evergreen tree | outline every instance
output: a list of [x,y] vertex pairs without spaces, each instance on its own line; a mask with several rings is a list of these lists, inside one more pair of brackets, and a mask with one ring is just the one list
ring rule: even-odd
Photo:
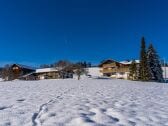
[[51,66],[47,64],[43,64],[39,66],[41,67],[39,68],[49,68]]
[[83,67],[86,68],[87,68],[87,62],[85,60],[83,63]]
[[150,77],[151,80],[155,80],[161,82],[163,81],[163,72],[161,67],[161,63],[159,59],[159,57],[157,53],[152,44],[150,44],[150,45],[147,52],[147,57],[149,69]]
[[146,38],[142,37],[141,44],[140,60],[139,75],[139,79],[143,81],[148,81],[149,79],[149,73],[148,69],[147,56],[146,50],[145,39]]
[[91,67],[92,66],[90,62],[88,62],[87,65],[87,67]]
[[129,69],[130,69],[129,79],[130,78],[132,80],[136,80],[137,78],[137,68],[136,61],[134,59],[131,64]]

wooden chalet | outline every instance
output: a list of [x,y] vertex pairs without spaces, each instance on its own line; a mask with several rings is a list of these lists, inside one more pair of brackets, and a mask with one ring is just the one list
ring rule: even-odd
[[[104,61],[99,65],[99,66],[101,70],[100,71],[103,77],[104,76],[114,78],[124,79],[128,79],[129,78],[129,74],[130,70],[129,71],[130,63],[131,65],[132,61],[127,61],[119,62],[115,60],[109,59]],[[136,61],[137,65],[139,62],[137,59]]]
[[29,74],[33,72],[35,72],[35,68],[23,65],[19,64],[13,64],[12,66],[11,64],[11,69],[13,73],[13,79],[18,79],[23,76],[27,74]]

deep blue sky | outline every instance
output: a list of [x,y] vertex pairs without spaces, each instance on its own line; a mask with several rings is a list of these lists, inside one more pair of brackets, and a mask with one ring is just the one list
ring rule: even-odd
[[153,42],[153,43],[160,55],[160,57],[168,58],[167,54],[168,40],[168,7],[167,9],[168,1],[166,0],[0,0],[0,7],[0,64],[15,62],[29,65],[33,65],[53,62],[60,59],[66,59],[74,61],[86,60],[95,63],[99,63],[102,59],[111,58],[119,60],[131,59],[133,58],[138,59],[139,57],[140,41],[142,36],[145,36],[147,43]]

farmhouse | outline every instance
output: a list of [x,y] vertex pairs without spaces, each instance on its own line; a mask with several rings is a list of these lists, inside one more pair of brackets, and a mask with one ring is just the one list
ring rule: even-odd
[[40,69],[36,69],[36,72],[35,72],[37,79],[41,79],[39,80],[46,79],[55,79],[60,78],[59,70],[56,68],[44,68]]
[[57,68],[59,67],[51,68],[45,68],[37,69],[27,66],[18,64],[14,64],[12,65],[11,66],[12,72],[14,77],[13,78],[13,79],[30,80],[34,80],[51,79],[56,79],[63,78],[61,79],[68,78],[73,78],[73,71],[69,70],[68,70],[65,68]]
[[36,69],[36,74],[35,72],[37,79],[41,80],[44,79],[56,79],[63,78],[61,79],[68,78],[73,78],[73,73],[69,71],[65,71],[63,70],[65,69],[61,68],[55,67],[57,68],[48,68]]
[[36,69],[35,68],[24,65],[18,64],[13,64],[12,66],[11,64],[11,69],[13,73],[13,79],[19,79],[20,77],[25,75],[28,74],[35,72]]
[[[130,70],[129,68],[132,62],[133,61],[125,61],[119,62],[115,60],[109,59],[104,61],[98,66],[100,67],[100,71],[102,75],[103,76],[112,77],[110,78],[124,79],[128,79],[129,77]],[[139,64],[139,60],[136,60],[137,65]]]

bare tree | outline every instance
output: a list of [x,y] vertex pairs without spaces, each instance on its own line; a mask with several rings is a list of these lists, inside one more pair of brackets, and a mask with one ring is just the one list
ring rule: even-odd
[[70,76],[71,74],[73,78],[73,63],[69,62],[71,61],[65,60],[60,60],[55,63],[51,65],[55,67],[60,71],[60,76],[62,79],[67,78],[71,77]]
[[74,65],[74,71],[77,76],[78,76],[78,80],[80,80],[81,76],[81,75],[86,74],[87,74],[87,72],[85,68],[79,63],[75,64]]
[[8,64],[3,67],[5,68],[2,68],[2,74],[1,72],[2,79],[6,80],[4,81],[13,80],[14,76],[13,72],[9,64]]
[[72,63],[70,61],[66,60],[60,60],[53,65],[56,67],[64,68],[70,66]]

